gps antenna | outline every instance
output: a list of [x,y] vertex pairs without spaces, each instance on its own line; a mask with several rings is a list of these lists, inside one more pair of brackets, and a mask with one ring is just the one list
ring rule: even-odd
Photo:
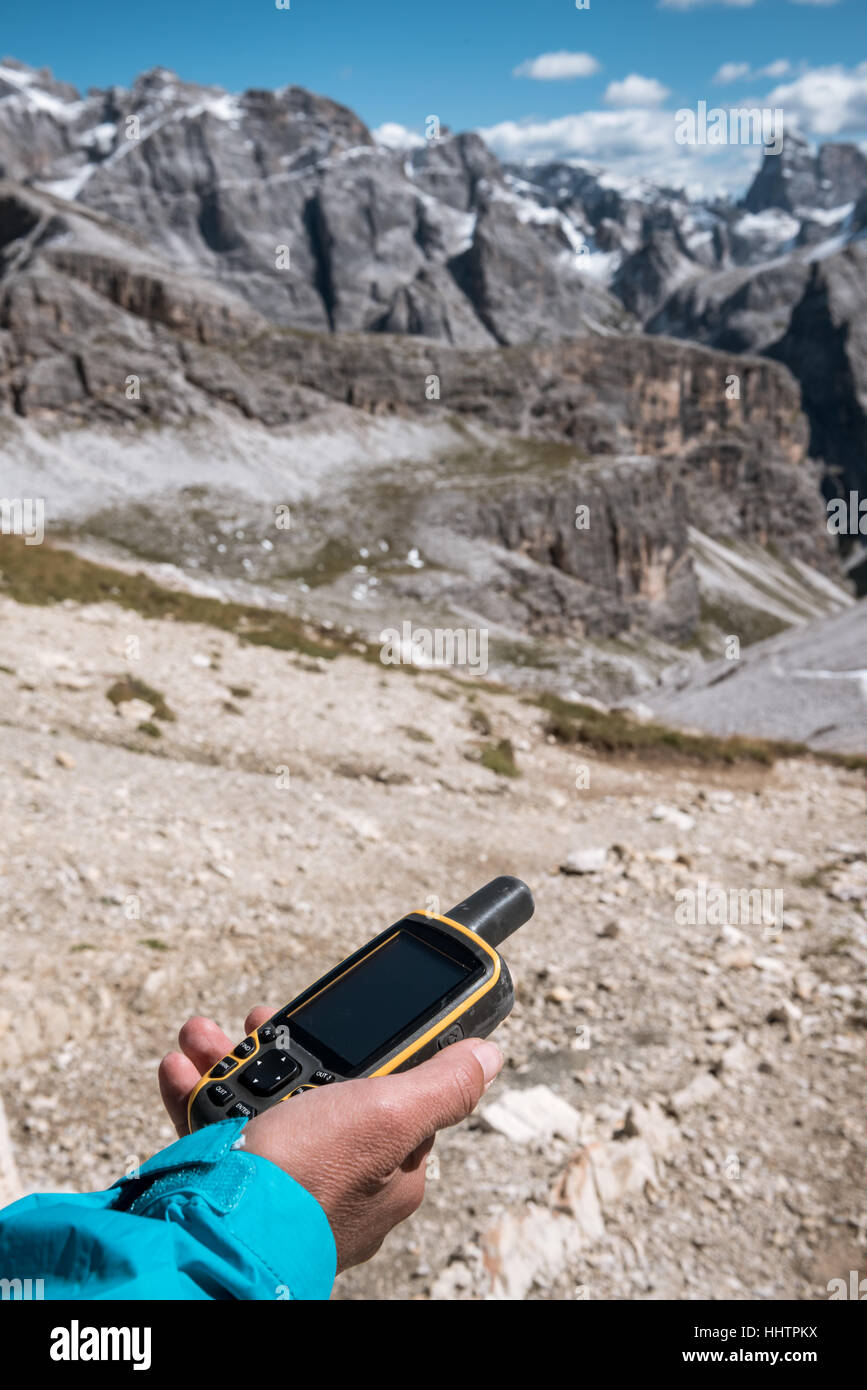
[[535,904],[530,890],[524,882],[514,876],[500,876],[491,881],[447,912],[445,916],[469,928],[495,948],[534,915]]

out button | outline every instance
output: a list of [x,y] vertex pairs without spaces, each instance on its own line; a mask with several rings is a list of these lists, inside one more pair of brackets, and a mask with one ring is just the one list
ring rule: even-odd
[[207,1088],[207,1095],[214,1105],[223,1107],[229,1103],[234,1097],[232,1090],[222,1082],[216,1082]]

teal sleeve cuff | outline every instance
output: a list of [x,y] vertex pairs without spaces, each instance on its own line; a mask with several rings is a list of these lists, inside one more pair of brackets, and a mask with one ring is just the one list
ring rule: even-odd
[[223,1296],[262,1299],[328,1299],[336,1272],[336,1248],[328,1220],[314,1196],[268,1159],[243,1151],[243,1132],[247,1120],[226,1120],[180,1140],[144,1164],[136,1175],[119,1180],[114,1207],[151,1220],[181,1223],[222,1268],[232,1270]]
[[33,1194],[0,1211],[0,1273],[9,1281],[13,1297],[96,1300],[328,1299],[335,1275],[336,1249],[327,1218],[314,1197],[273,1163],[243,1150],[244,1120],[226,1120],[177,1141],[104,1192]]

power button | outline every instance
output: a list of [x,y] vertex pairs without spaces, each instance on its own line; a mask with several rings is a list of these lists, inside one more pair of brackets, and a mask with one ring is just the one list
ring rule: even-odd
[[458,1023],[452,1025],[444,1032],[440,1036],[437,1041],[437,1049],[440,1050],[462,1039],[464,1036],[463,1027]]

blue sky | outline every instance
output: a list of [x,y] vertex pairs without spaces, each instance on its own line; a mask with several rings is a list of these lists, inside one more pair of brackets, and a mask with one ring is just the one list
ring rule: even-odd
[[703,99],[712,105],[743,104],[778,105],[810,138],[867,138],[867,0],[590,0],[589,9],[576,9],[575,0],[439,0],[290,0],[290,10],[278,10],[273,0],[146,0],[141,4],[47,0],[4,15],[2,38],[5,53],[35,66],[45,65],[81,88],[130,83],[138,72],[157,65],[173,68],[185,79],[235,89],[298,83],[347,103],[373,128],[392,122],[419,133],[430,113],[454,129],[480,128],[501,154],[516,158],[560,155],[597,161],[629,174],[735,188],[747,180],[760,155],[754,148],[685,150],[672,141],[673,112]]

